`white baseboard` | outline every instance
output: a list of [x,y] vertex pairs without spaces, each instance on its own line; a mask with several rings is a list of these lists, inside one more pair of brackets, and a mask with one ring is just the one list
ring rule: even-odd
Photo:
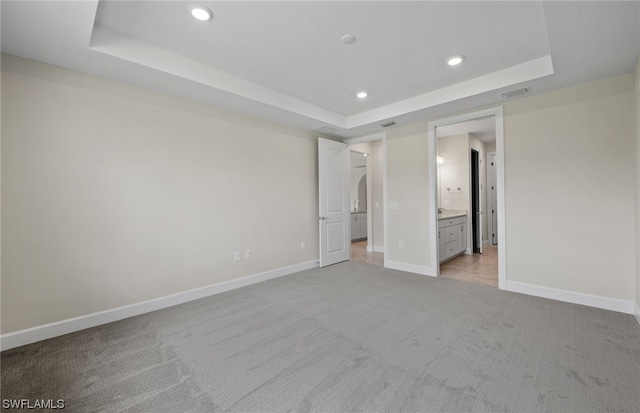
[[385,253],[385,247],[383,246],[379,246],[373,245],[375,246],[368,246],[367,249],[368,252],[376,252]]
[[436,277],[437,273],[433,268],[429,267],[410,264],[399,262],[387,260],[385,262],[385,267],[388,268],[403,271],[415,273],[423,275],[431,276]]
[[86,315],[51,323],[6,334],[0,336],[0,352],[9,349],[85,329],[146,313],[173,306],[239,288],[287,275],[297,272],[318,267],[318,262],[314,260],[243,277],[150,300]]
[[547,287],[512,281],[507,281],[505,290],[550,299],[577,304],[629,314],[634,314],[634,302],[629,300],[625,300],[595,295],[564,290]]
[[640,307],[637,302],[636,304],[635,302],[634,309],[634,314],[637,321],[640,326]]

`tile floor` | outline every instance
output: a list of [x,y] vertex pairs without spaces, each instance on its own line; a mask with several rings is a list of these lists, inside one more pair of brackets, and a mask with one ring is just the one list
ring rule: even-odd
[[483,254],[461,255],[440,265],[440,276],[443,277],[483,284],[498,287],[498,262],[497,245],[492,245],[483,248]]
[[359,241],[351,243],[351,260],[379,266],[384,266],[384,254],[379,252],[367,252],[366,248],[367,246],[367,240],[363,241]]
[[[440,267],[440,276],[443,277],[483,284],[498,287],[498,264],[497,245],[488,246],[483,249],[483,254],[476,254],[468,255],[464,254],[444,263]],[[366,240],[351,243],[351,260],[368,264],[382,266],[384,265],[384,254],[377,252],[366,252],[367,242]]]

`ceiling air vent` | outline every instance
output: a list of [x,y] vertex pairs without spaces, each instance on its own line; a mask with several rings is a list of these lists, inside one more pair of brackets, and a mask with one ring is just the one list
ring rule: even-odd
[[312,131],[318,133],[326,135],[332,137],[341,139],[345,137],[343,136],[342,136],[338,130],[327,126],[326,126],[319,128]]
[[523,88],[506,92],[502,94],[503,98],[509,98],[528,93],[530,90],[529,86],[525,88]]
[[382,123],[381,126],[386,128],[387,127],[392,126],[396,124],[394,121],[387,121],[389,122]]

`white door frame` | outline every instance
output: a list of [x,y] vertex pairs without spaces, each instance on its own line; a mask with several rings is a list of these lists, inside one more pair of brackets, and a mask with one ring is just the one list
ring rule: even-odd
[[430,212],[429,223],[431,230],[429,235],[431,248],[430,257],[431,262],[435,263],[435,267],[439,276],[437,210],[437,149],[436,128],[444,126],[490,116],[494,116],[496,129],[497,188],[498,220],[498,257],[498,289],[506,289],[507,272],[506,263],[506,251],[505,188],[504,153],[504,127],[503,106],[498,106],[473,112],[460,114],[449,117],[428,122],[428,162],[429,184],[431,188],[429,192],[429,208]]
[[[387,267],[387,248],[388,243],[387,236],[388,232],[387,223],[387,139],[386,132],[381,132],[354,138],[343,139],[343,142],[351,146],[355,144],[380,140],[382,140],[383,162],[383,228],[384,234],[383,238],[384,246],[384,255],[383,257],[384,267]],[[373,225],[372,214],[368,212],[367,217],[367,233],[372,234]],[[367,165],[367,172],[368,176],[367,183],[367,187],[368,197],[371,193],[370,183],[371,181],[371,174],[369,168],[370,163],[368,160]],[[368,208],[371,209],[371,204],[368,198]]]
[[[497,161],[491,158],[496,158],[496,151],[487,152],[487,170],[490,174],[487,178],[487,187],[494,186],[497,190],[497,181],[495,171]],[[491,219],[487,219],[488,225],[491,232],[489,241],[489,245],[495,245],[498,243],[497,224],[496,226],[497,218],[493,212],[491,214]],[[487,198],[487,210],[493,211],[497,211],[497,196],[494,197],[495,192],[492,190]],[[493,243],[495,237],[496,244]]]

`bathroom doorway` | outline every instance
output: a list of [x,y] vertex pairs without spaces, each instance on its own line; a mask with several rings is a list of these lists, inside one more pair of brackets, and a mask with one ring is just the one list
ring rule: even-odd
[[[434,238],[437,248],[438,276],[499,287],[501,283],[500,264],[500,245],[494,244],[492,234],[488,229],[495,227],[486,221],[492,217],[484,212],[492,207],[488,165],[490,160],[488,153],[497,153],[498,135],[503,140],[501,122],[501,110],[493,112],[482,111],[476,115],[464,115],[441,121],[440,125],[430,125],[430,137],[436,161],[435,176],[435,204],[437,211],[434,224],[437,234]],[[496,168],[498,160],[494,155],[491,160]],[[493,186],[495,192],[498,180],[496,176],[496,182]]]

